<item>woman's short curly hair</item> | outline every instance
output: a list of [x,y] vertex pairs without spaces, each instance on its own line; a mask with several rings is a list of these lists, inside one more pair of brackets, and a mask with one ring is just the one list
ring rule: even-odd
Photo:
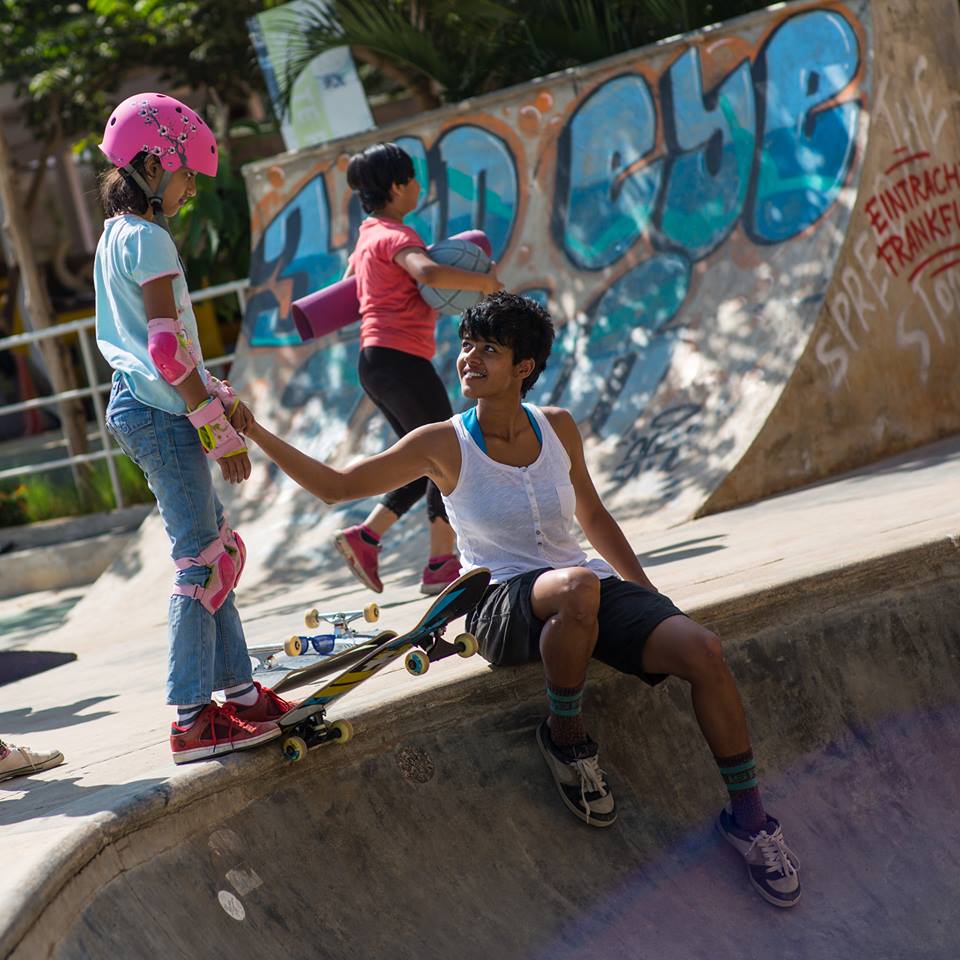
[[526,297],[501,291],[487,296],[463,313],[459,327],[460,338],[495,342],[512,349],[514,364],[530,358],[535,362],[534,370],[524,380],[520,391],[523,397],[531,389],[545,368],[552,349],[555,334],[553,322],[548,311],[536,301]]

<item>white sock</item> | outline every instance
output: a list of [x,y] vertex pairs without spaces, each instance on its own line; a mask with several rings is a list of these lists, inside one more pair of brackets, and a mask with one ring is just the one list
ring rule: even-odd
[[247,682],[224,689],[224,693],[228,702],[236,703],[242,706],[250,706],[256,703],[259,698],[259,691],[253,682]]
[[206,706],[208,702],[188,705],[177,705],[177,712],[178,716],[177,725],[183,729],[189,729],[193,724]]

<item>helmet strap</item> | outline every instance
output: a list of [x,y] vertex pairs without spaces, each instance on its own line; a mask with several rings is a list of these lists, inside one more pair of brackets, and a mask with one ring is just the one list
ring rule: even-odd
[[170,233],[170,229],[162,208],[162,198],[166,188],[172,178],[174,171],[164,169],[161,178],[156,187],[152,189],[140,173],[129,163],[120,168],[142,189],[153,212],[153,221]]

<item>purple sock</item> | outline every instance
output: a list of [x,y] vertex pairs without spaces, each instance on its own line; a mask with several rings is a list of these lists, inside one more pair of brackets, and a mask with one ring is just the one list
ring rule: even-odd
[[752,835],[764,830],[767,824],[766,813],[762,802],[756,774],[756,764],[752,749],[744,753],[729,757],[714,757],[717,763],[730,797],[734,822],[743,830]]

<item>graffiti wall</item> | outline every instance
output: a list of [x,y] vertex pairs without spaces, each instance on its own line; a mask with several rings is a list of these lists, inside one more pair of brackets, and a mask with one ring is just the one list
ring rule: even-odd
[[[342,457],[380,448],[393,438],[357,387],[357,328],[316,344],[301,345],[289,314],[290,301],[340,278],[357,234],[362,212],[344,182],[348,155],[376,139],[393,139],[412,154],[423,203],[407,220],[428,243],[470,228],[486,230],[506,286],[547,303],[559,327],[557,348],[532,400],[571,408],[583,431],[602,492],[616,509],[663,518],[692,514],[739,461],[778,400],[819,318],[847,231],[861,174],[873,83],[871,6],[865,2],[788,4],[711,30],[422,116],[387,130],[254,165],[245,171],[251,196],[254,243],[241,375],[263,413],[296,444],[320,457]],[[463,406],[452,369],[457,350],[456,317],[439,320],[437,363],[457,409]],[[287,481],[272,474],[270,495],[292,492]],[[883,195],[877,195],[877,217],[893,223]],[[887,248],[895,266],[901,250],[891,241]]]

